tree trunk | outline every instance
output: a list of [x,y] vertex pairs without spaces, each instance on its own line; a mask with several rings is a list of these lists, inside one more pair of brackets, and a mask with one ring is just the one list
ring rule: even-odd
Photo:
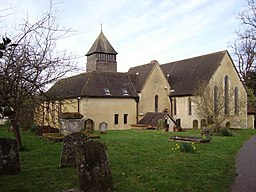
[[13,114],[10,116],[9,116],[11,124],[12,127],[14,132],[15,136],[18,146],[18,150],[21,150],[22,148],[22,144],[20,132],[19,127],[17,123],[16,116],[15,112],[14,114]]

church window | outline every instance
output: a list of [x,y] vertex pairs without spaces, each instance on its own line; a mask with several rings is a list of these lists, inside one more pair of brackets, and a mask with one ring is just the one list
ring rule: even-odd
[[118,123],[118,119],[119,115],[118,114],[114,114],[114,124],[117,125]]
[[234,100],[234,104],[235,114],[237,115],[239,113],[238,106],[238,87],[235,87]]
[[201,128],[205,128],[207,126],[206,121],[205,119],[201,119]]
[[188,115],[192,115],[192,102],[190,96],[188,99]]
[[217,114],[218,112],[218,89],[216,85],[214,88],[214,113]]
[[158,102],[159,96],[157,95],[155,95],[155,113],[158,113]]
[[55,114],[56,110],[55,105],[56,107],[54,100],[51,105],[52,105],[51,108],[51,115],[52,121],[54,124],[55,120]]
[[105,94],[106,95],[111,95],[110,90],[108,88],[104,88]]
[[173,101],[174,107],[174,115],[177,115],[177,102],[175,97]]
[[128,114],[124,114],[124,124],[127,124],[128,120]]
[[198,129],[198,120],[194,119],[196,120],[193,120],[193,129]]
[[227,114],[229,113],[229,79],[227,75],[226,75],[224,79],[224,113]]

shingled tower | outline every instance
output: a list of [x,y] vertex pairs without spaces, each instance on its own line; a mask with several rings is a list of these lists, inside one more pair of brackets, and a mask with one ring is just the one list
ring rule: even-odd
[[117,72],[117,68],[116,55],[118,54],[114,49],[105,36],[102,31],[101,32],[92,46],[86,55],[87,56],[87,60],[86,71],[89,72],[94,70],[96,71],[113,72]]

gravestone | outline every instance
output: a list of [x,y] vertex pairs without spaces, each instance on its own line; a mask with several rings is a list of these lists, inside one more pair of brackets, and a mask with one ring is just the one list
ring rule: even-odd
[[85,191],[96,192],[100,191],[101,192],[107,192],[111,191],[112,187],[112,177],[110,165],[106,151],[106,146],[102,142],[93,140],[89,140],[85,142],[78,146],[76,153],[77,153],[77,166],[79,182],[79,186],[81,190]]
[[63,145],[61,154],[60,167],[75,167],[76,165],[76,157],[75,150],[76,152],[76,147],[82,143],[88,140],[88,137],[84,134],[80,132],[75,132],[71,134],[70,134],[65,137],[64,137],[63,141]]
[[0,175],[6,175],[15,174],[20,171],[20,163],[18,147],[17,143],[15,139],[7,138],[0,138]]
[[103,122],[102,121],[99,125],[99,132],[102,134],[106,134],[107,132],[107,123]]
[[93,133],[94,129],[94,124],[93,120],[89,119],[88,118],[85,122],[85,132],[88,133]]
[[60,133],[65,136],[72,133],[81,131],[84,127],[84,120],[82,119],[60,119],[60,124],[61,126]]

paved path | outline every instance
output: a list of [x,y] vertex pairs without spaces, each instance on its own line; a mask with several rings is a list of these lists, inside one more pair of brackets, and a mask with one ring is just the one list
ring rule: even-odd
[[252,138],[247,141],[239,151],[236,158],[236,171],[237,175],[231,189],[232,192],[256,192],[256,136],[255,134]]

